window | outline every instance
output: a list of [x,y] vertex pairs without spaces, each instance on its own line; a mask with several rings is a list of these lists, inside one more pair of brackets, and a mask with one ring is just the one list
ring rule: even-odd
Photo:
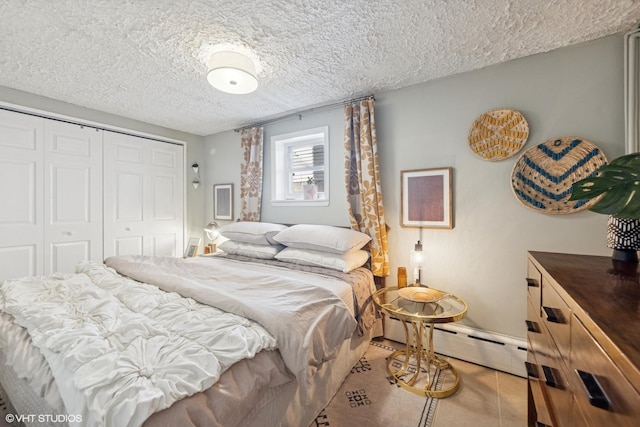
[[329,192],[329,160],[328,127],[323,127],[286,134],[273,136],[271,140],[272,162],[272,203],[277,204],[312,204],[327,205]]

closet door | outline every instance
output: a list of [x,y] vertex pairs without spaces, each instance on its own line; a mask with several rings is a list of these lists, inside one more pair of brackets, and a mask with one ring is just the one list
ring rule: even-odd
[[2,205],[0,209],[0,280],[43,274],[43,151],[43,125],[44,119],[0,109],[0,198]]
[[104,231],[104,256],[122,255],[178,256],[182,254],[183,242],[184,193],[183,146],[105,131],[104,136],[104,198],[105,208]]
[[102,262],[103,243],[102,238],[102,198],[102,131],[94,128],[51,120],[45,120],[44,130],[45,146],[44,160],[45,168],[45,194],[44,207],[45,216],[44,239],[45,274],[57,272],[74,272],[76,265],[83,260]]

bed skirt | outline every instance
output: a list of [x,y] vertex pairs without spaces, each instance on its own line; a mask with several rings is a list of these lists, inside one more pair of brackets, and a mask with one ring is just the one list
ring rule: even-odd
[[[382,323],[380,319],[364,336],[355,335],[341,345],[336,357],[321,366],[308,392],[304,396],[296,381],[291,381],[274,388],[266,388],[248,413],[237,425],[249,427],[280,426],[288,426],[292,427],[309,426],[320,412],[329,402],[353,367],[366,351],[371,339],[382,335]],[[61,415],[74,415],[72,414],[58,414],[29,386],[25,380],[18,377],[11,367],[6,365],[4,353],[0,352],[0,382],[8,400],[8,410],[14,411],[16,415],[33,415],[23,424],[29,427],[59,427],[66,424],[58,422],[53,423],[41,420],[40,414]],[[220,381],[225,382],[225,376],[233,376],[233,367],[221,376]],[[222,421],[221,426],[228,427],[228,422]],[[154,414],[152,418],[160,414]]]

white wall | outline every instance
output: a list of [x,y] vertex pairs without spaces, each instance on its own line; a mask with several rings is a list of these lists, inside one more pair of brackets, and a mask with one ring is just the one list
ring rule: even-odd
[[185,142],[187,162],[185,181],[186,185],[187,205],[186,221],[187,225],[185,240],[190,236],[202,237],[203,233],[204,209],[204,192],[201,185],[200,190],[195,190],[191,184],[193,173],[190,166],[196,161],[202,157],[203,137],[162,127],[111,114],[85,108],[75,105],[28,93],[0,86],[0,102],[42,111],[105,125],[105,127],[120,128]]
[[[426,281],[430,286],[455,293],[467,301],[469,310],[463,324],[518,337],[525,337],[526,289],[526,251],[531,250],[610,255],[605,243],[606,217],[589,212],[556,216],[537,213],[521,205],[513,195],[510,184],[511,168],[523,151],[549,139],[565,136],[579,136],[598,144],[610,160],[624,153],[623,83],[623,47],[621,34],[394,91],[376,94],[376,120],[386,221],[391,227],[389,238],[392,275],[387,282],[394,285],[397,266],[409,266],[409,252],[418,239],[422,239],[427,256]],[[340,225],[348,225],[343,178],[343,110],[339,107],[331,110],[313,112],[265,126],[265,178],[263,220],[282,223],[313,222]],[[328,124],[331,131],[331,202],[327,208],[275,207],[269,205],[269,136]],[[454,167],[454,230],[420,230],[400,228],[400,171],[445,166]],[[499,162],[487,162],[476,157],[468,147],[467,136],[471,124],[482,113],[495,108],[518,109],[528,119],[530,134],[526,148],[516,156]],[[212,218],[212,184],[232,182],[236,184],[234,212],[239,213],[239,167],[241,158],[239,134],[232,131],[205,137],[207,199],[204,219]]]

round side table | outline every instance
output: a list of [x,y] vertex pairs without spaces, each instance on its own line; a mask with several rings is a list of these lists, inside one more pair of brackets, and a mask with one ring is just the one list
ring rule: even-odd
[[[433,331],[435,323],[445,323],[458,321],[463,318],[467,310],[467,304],[459,297],[430,288],[422,287],[408,287],[399,289],[395,287],[387,287],[376,291],[373,296],[374,303],[382,312],[400,320],[404,328],[406,339],[406,349],[398,350],[387,357],[387,372],[399,386],[418,395],[439,398],[450,396],[459,388],[459,377],[457,371],[445,360],[434,353],[433,344]],[[449,370],[454,376],[454,384],[442,390],[431,390],[432,383],[430,372],[432,366],[442,370]],[[417,371],[406,379],[401,378],[407,374],[411,360],[415,361]],[[392,366],[395,357],[404,357],[403,365],[395,371]],[[426,376],[420,374],[423,363],[427,378],[418,378]]]

